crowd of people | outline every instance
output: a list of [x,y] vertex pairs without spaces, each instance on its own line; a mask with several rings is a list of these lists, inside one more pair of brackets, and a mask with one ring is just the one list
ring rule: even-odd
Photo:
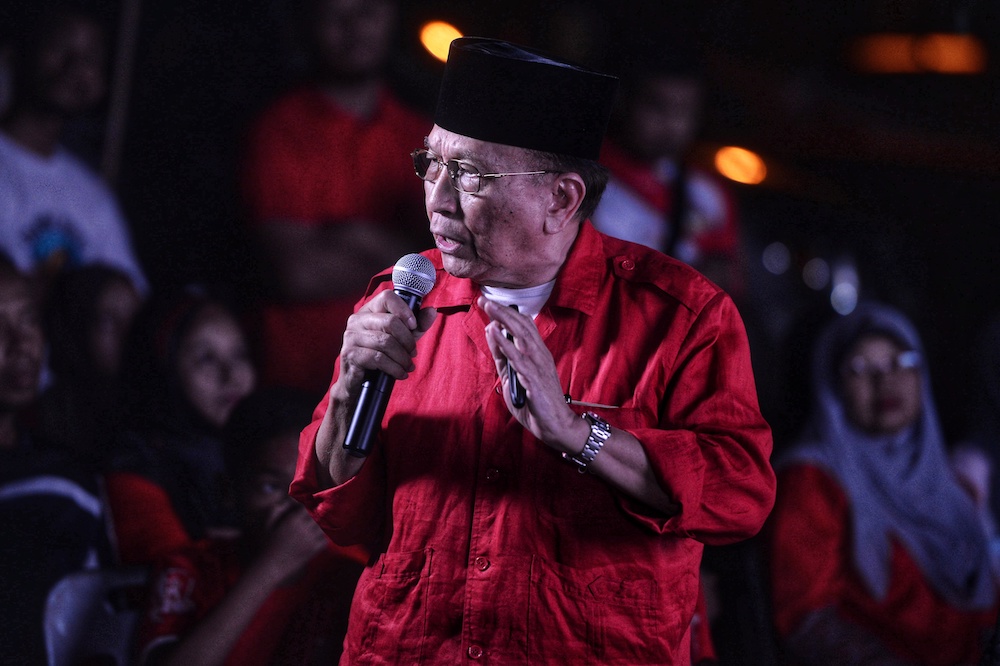
[[[913,322],[890,303],[863,301],[850,315],[829,314],[812,338],[811,409],[796,440],[776,443],[759,403],[741,304],[749,299],[736,198],[723,182],[685,159],[702,115],[703,75],[688,52],[640,52],[616,78],[499,40],[467,38],[453,42],[433,114],[402,102],[385,79],[401,8],[395,0],[305,0],[293,22],[306,74],[268,105],[248,128],[238,180],[265,290],[250,301],[226,284],[159,285],[148,278],[113,189],[59,142],[68,123],[99,104],[107,88],[108,33],[94,15],[69,6],[35,14],[6,48],[11,87],[0,108],[0,521],[8,545],[0,588],[0,663],[46,664],[44,614],[48,592],[75,571],[141,566],[149,573],[137,635],[125,637],[137,663],[441,663],[488,658],[498,663],[605,663],[974,664],[1000,651],[994,632],[1000,600],[1000,459],[996,407],[998,326],[983,332],[982,402],[965,442],[947,442],[939,422],[926,352]],[[366,458],[342,448],[354,412],[375,372],[397,380],[376,446]],[[429,284],[416,314],[393,291],[392,263],[408,252],[425,253]],[[727,622],[747,608],[733,589],[754,590],[749,606],[766,631],[741,645]],[[725,567],[712,551],[747,542],[758,566]]]

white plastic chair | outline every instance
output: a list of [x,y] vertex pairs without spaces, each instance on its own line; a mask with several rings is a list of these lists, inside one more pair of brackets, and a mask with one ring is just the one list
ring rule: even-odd
[[149,570],[141,566],[76,572],[65,577],[53,587],[48,596],[44,616],[44,633],[49,666],[71,666],[83,659],[100,656],[112,659],[120,666],[125,666],[132,661],[133,636],[141,613],[149,579]]

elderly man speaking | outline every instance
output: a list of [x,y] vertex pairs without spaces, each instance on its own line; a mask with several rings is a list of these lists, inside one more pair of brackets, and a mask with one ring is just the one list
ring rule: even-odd
[[[426,209],[436,248],[415,256],[427,260],[427,292],[415,314],[387,271],[374,281],[347,326],[332,386],[302,434],[297,473],[290,490],[336,543],[367,543],[375,553],[356,589],[342,663],[669,664],[690,662],[689,629],[697,598],[703,544],[725,544],[757,533],[774,502],[770,428],[760,414],[744,325],[729,296],[690,267],[655,251],[602,235],[588,221],[608,178],[596,160],[615,93],[617,80],[504,41],[464,37],[452,43],[431,131],[412,156],[416,173],[424,182]],[[388,377],[391,392],[369,456],[346,444],[355,412],[367,406],[372,376]]]

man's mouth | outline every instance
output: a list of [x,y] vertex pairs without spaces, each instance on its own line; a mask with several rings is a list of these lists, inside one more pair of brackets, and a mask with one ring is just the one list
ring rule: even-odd
[[464,244],[451,237],[440,234],[434,234],[435,243],[437,247],[441,252],[446,253],[454,252]]

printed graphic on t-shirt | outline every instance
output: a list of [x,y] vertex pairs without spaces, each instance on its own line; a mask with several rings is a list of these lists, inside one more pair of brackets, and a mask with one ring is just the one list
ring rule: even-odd
[[56,217],[50,213],[43,213],[36,218],[25,233],[25,239],[31,249],[31,255],[34,263],[42,272],[57,272],[65,268],[79,266],[83,260],[84,240],[80,234],[75,223],[69,218]]
[[158,582],[156,593],[159,602],[152,613],[154,622],[162,622],[164,618],[171,616],[181,616],[193,611],[195,607],[192,597],[195,585],[195,579],[188,571],[178,568],[171,568],[164,571]]

